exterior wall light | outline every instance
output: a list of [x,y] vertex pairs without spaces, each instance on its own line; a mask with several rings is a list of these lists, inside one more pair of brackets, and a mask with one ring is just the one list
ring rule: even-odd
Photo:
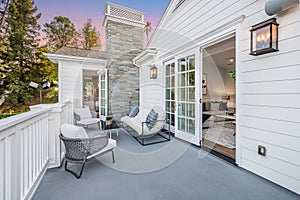
[[157,79],[157,72],[158,72],[156,67],[154,66],[153,65],[150,69],[150,79]]
[[275,17],[266,21],[260,23],[251,27],[253,28],[250,30],[251,34],[251,46],[250,55],[252,55],[256,56],[272,52],[280,51],[278,49],[278,24]]

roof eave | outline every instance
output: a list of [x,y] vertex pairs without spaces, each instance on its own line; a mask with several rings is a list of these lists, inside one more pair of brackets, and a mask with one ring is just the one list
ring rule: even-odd
[[65,61],[82,62],[91,63],[100,64],[104,64],[106,67],[107,61],[107,59],[102,59],[90,58],[86,57],[72,56],[56,54],[48,53],[44,53],[45,56],[51,61],[55,63],[57,63],[61,61]]

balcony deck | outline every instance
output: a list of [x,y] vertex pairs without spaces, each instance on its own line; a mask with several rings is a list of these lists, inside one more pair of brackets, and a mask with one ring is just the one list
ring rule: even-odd
[[[115,151],[116,163],[112,165],[110,155],[104,156],[99,159],[91,160],[86,165],[81,179],[77,179],[69,173],[64,171],[63,167],[54,169],[48,170],[36,192],[33,198],[35,200],[55,200],[62,199],[66,200],[87,199],[91,200],[96,199],[128,199],[132,200],[136,199],[151,200],[163,199],[168,200],[195,199],[241,199],[245,200],[249,199],[262,200],[270,199],[275,200],[290,199],[299,199],[299,195],[292,192],[247,171],[228,163],[202,151],[198,148],[172,138],[172,142],[159,144],[143,147],[121,129],[119,137],[113,136],[117,141],[118,148]],[[96,127],[88,129],[91,136],[99,133]],[[173,163],[167,161],[175,159]],[[205,156],[199,159],[199,155]]]

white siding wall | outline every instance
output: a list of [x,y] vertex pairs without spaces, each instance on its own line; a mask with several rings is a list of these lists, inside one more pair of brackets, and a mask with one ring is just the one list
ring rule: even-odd
[[104,70],[105,66],[103,64],[89,63],[84,63],[73,61],[60,61],[59,64],[59,73],[60,71],[59,80],[59,87],[60,85],[59,92],[59,99],[60,103],[67,101],[65,100],[73,99],[75,107],[82,107],[83,103],[83,70],[92,70],[99,71]]
[[[300,45],[300,6],[289,10],[277,16],[279,24],[279,52],[254,57],[249,55],[250,37],[249,31],[251,26],[271,18],[264,13],[265,0],[234,0],[230,1],[216,0],[190,0],[172,14],[172,9],[164,20],[152,39],[149,46],[160,50],[155,61],[161,63],[158,69],[159,75],[163,75],[162,62],[169,57],[164,52],[169,51],[174,56],[179,52],[185,50],[184,44],[200,46],[208,38],[224,30],[224,24],[228,24],[244,14],[245,18],[241,25],[241,31],[237,33],[238,42],[237,47],[240,63],[237,67],[238,71],[238,117],[238,161],[240,166],[300,194],[300,119]],[[149,80],[149,69],[142,64],[141,73],[141,104],[150,105],[161,102],[163,106],[163,90],[157,83],[164,84],[163,77],[159,80]],[[264,145],[267,150],[267,157],[262,157],[257,154],[258,145]]]
[[158,75],[157,79],[150,79],[150,69],[149,65],[152,64],[150,65],[156,64],[154,60],[153,63],[144,63],[143,65],[140,69],[140,105],[144,107],[151,107],[154,105],[159,105],[164,106],[164,72],[163,67],[159,64],[155,65],[158,69]]
[[[300,194],[300,152],[299,148],[300,144],[300,106],[298,103],[300,100],[300,64],[299,60],[300,46],[300,36],[299,32],[300,22],[300,7],[295,8],[290,10],[284,14],[277,16],[279,24],[279,52],[264,55],[255,57],[249,55],[250,48],[249,35],[250,26],[267,18],[263,9],[258,9],[263,6],[264,1],[259,1],[246,10],[249,14],[242,25],[241,40],[241,64],[239,68],[239,98],[240,116],[239,133],[241,137],[242,155],[241,166],[270,180],[286,187]],[[267,157],[262,157],[257,154],[258,145],[262,145],[266,147],[267,151]]]

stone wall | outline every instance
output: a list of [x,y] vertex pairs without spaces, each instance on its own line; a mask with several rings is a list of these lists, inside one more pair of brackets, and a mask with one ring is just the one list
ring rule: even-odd
[[142,52],[143,48],[144,38],[144,33],[143,28],[116,22],[112,21],[108,21],[106,27],[106,47],[108,62],[108,103],[108,111],[110,115],[113,115],[114,119],[119,120],[123,116],[128,115],[130,109],[132,105],[138,104],[139,99],[136,94],[139,88],[139,69],[133,64],[132,59]]

